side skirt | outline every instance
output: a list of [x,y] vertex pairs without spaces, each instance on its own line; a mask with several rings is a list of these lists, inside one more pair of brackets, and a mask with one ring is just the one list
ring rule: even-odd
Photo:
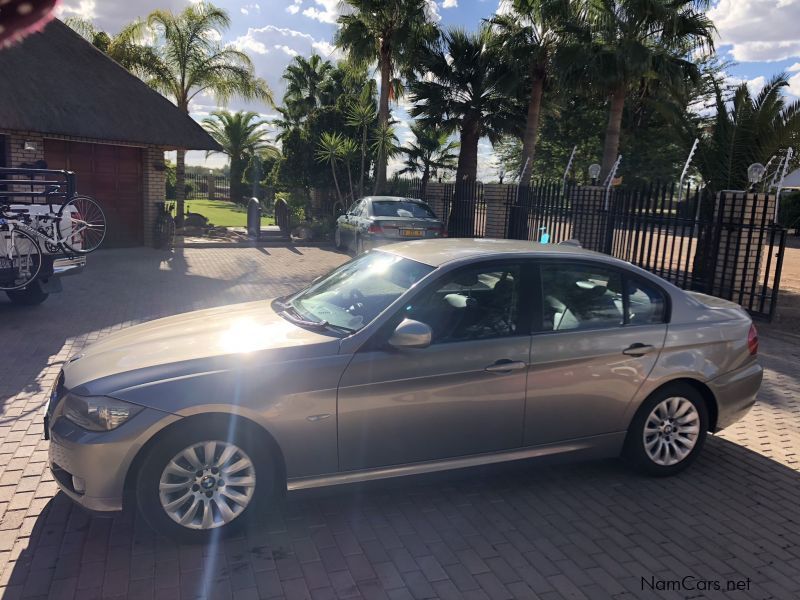
[[492,464],[557,455],[567,455],[571,458],[601,458],[619,456],[627,432],[619,432],[549,444],[513,450],[416,463],[305,477],[287,479],[287,490],[291,491],[378,480],[396,477],[418,475],[442,471],[453,470]]

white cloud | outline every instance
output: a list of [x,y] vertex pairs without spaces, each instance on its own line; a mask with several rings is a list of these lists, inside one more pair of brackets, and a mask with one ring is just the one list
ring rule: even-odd
[[800,62],[797,62],[787,68],[788,73],[789,72],[800,72]]
[[321,22],[326,23],[335,24],[339,15],[339,0],[314,0],[315,4],[322,7],[322,11],[314,5],[303,10],[303,15]]
[[282,45],[276,44],[274,48],[282,51],[289,56],[293,57],[299,55],[299,52],[293,49],[286,45]]
[[77,17],[85,19],[92,19],[96,18],[96,2],[93,0],[81,0],[78,2],[71,1],[62,3],[56,10],[57,15],[61,18],[72,17]]
[[443,9],[454,8],[458,7],[458,0],[443,0],[445,1],[441,4]]
[[788,79],[789,84],[787,92],[792,96],[793,96],[797,99],[800,99],[800,72],[799,72]]
[[251,11],[257,14],[259,14],[261,11],[260,5],[256,3],[250,4],[245,5],[240,8],[240,12],[245,15],[249,15]]
[[716,6],[708,11],[708,16],[714,21],[719,33],[719,46],[732,45],[731,54],[735,60],[742,62],[776,61],[800,55],[800,43],[797,39],[797,24],[800,20],[800,3],[795,0],[720,0]]
[[333,61],[337,61],[344,57],[343,56],[342,52],[335,46],[331,43],[323,40],[319,41],[312,42],[312,47],[325,59]]
[[294,0],[292,4],[286,7],[286,11],[291,14],[297,14],[299,11],[302,5],[302,0]]
[[437,3],[433,0],[426,0],[426,15],[429,20],[437,24],[442,18],[438,11],[439,11],[439,7]]
[[248,51],[263,55],[268,53],[269,51],[266,45],[251,36],[249,33],[240,37],[231,42],[232,46],[241,51]]

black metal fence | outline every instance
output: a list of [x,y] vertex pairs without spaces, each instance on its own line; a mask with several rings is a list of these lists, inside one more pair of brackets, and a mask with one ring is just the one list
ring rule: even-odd
[[607,189],[549,182],[539,182],[528,187],[507,186],[505,237],[555,243],[575,238],[585,247],[612,255],[644,268],[685,289],[703,292],[739,303],[756,317],[772,319],[777,303],[787,230],[775,222],[775,198],[764,194],[737,192],[722,192],[715,195],[705,188],[680,190],[673,184],[654,184],[638,187]]
[[193,200],[202,199],[211,200],[231,200],[230,181],[229,176],[197,173],[186,173],[186,200]]

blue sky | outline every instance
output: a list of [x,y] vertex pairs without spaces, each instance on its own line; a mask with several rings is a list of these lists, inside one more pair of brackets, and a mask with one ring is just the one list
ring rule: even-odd
[[[339,56],[331,44],[336,28],[335,22],[339,12],[339,0],[217,0],[216,4],[228,10],[233,24],[222,41],[246,50],[253,60],[258,74],[268,81],[278,101],[283,94],[282,71],[295,54],[308,55],[315,52],[335,60]],[[719,30],[717,49],[721,55],[736,61],[729,74],[732,81],[747,81],[755,91],[776,72],[788,71],[791,77],[790,95],[800,98],[800,0],[718,0],[708,12]],[[62,16],[77,15],[93,19],[100,28],[114,33],[125,23],[137,17],[142,17],[157,8],[179,11],[191,0],[64,0],[61,11]],[[491,17],[498,9],[500,0],[428,0],[432,16],[443,26],[458,26],[470,29],[477,27],[482,19]],[[398,134],[401,142],[409,139],[407,106],[403,100],[393,113],[399,119]],[[495,169],[488,141],[481,143],[481,175],[490,177]],[[192,107],[192,115],[199,120],[216,107],[215,99],[202,96]],[[261,113],[268,119],[274,116],[274,108],[233,101],[230,109],[247,108]],[[214,166],[224,163],[224,157],[215,156],[208,159],[201,153],[190,153],[189,162]]]

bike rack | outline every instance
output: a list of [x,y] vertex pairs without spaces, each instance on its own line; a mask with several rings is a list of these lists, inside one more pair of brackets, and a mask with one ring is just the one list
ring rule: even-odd
[[[22,204],[53,204],[52,199],[66,200],[76,195],[76,175],[73,171],[50,169],[18,168],[0,167],[0,201],[8,204],[12,202]],[[45,199],[47,202],[37,202],[37,199]]]

